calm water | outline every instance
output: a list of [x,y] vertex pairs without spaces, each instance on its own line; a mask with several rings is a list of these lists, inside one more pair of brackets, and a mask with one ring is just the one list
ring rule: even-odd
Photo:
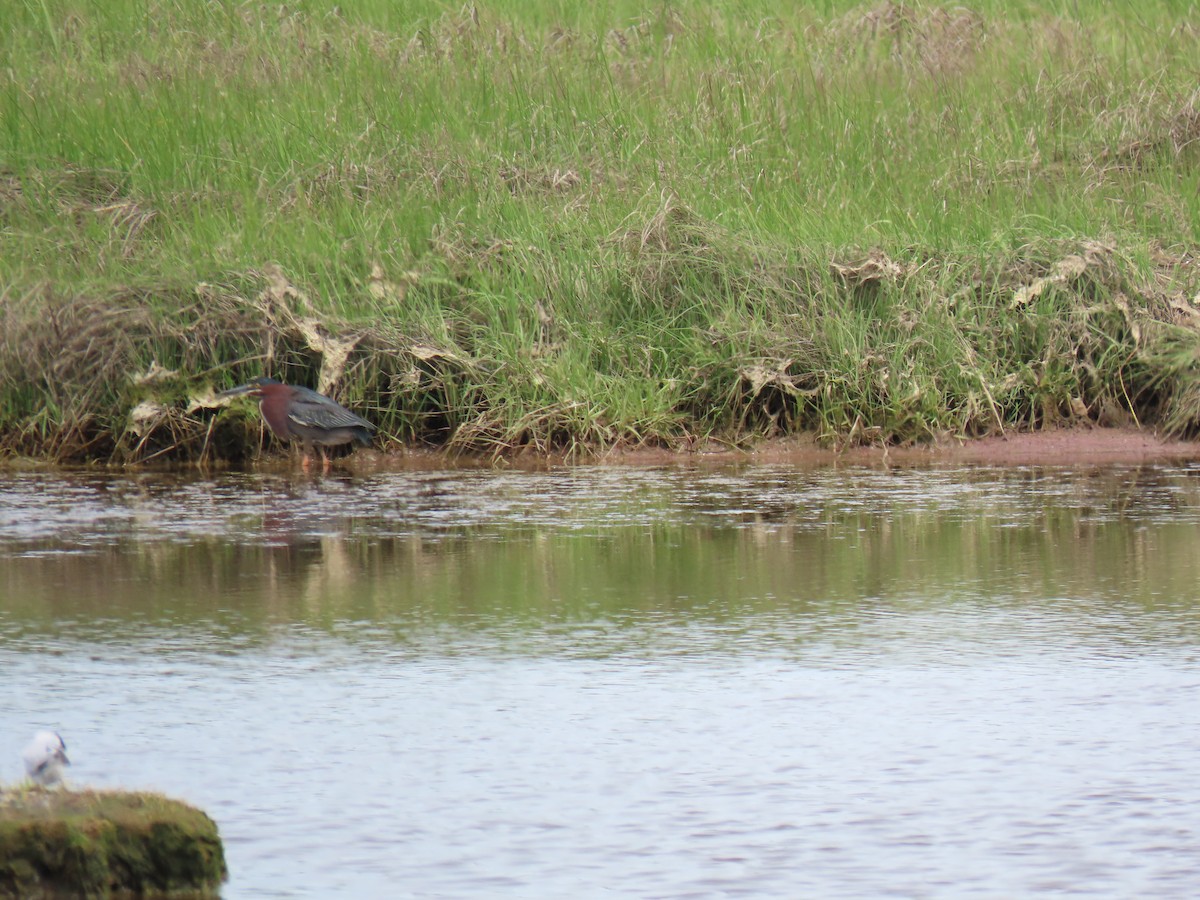
[[20,778],[19,749],[37,726],[55,726],[68,740],[76,783],[160,790],[203,806],[220,824],[232,873],[224,897],[1009,897],[1060,892],[1100,897],[1192,897],[1200,880],[1200,467],[1137,466],[1093,469],[585,468],[544,472],[395,472],[358,478],[239,473],[214,477],[0,474],[0,749],[0,781]]

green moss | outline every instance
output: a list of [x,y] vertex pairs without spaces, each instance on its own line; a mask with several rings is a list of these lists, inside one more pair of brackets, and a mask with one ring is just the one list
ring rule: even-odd
[[227,875],[222,846],[215,823],[201,811],[176,800],[149,793],[18,789],[0,789],[0,897],[65,896],[107,897],[128,892],[140,896],[204,897],[217,896],[217,889]]

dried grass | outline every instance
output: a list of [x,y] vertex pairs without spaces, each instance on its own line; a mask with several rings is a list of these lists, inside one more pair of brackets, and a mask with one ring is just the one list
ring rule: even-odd
[[982,15],[964,7],[928,6],[885,0],[877,5],[856,8],[830,23],[823,36],[827,44],[843,57],[863,53],[883,64],[893,65],[907,75],[946,77],[956,76],[970,70],[991,34],[991,28]]

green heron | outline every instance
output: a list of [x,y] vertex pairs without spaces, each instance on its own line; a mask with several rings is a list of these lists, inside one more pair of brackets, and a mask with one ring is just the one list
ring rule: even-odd
[[323,470],[328,471],[331,464],[324,451],[324,447],[341,445],[356,441],[369,445],[376,427],[329,398],[305,387],[288,385],[267,377],[257,377],[248,383],[219,393],[217,397],[231,397],[248,394],[259,398],[261,414],[276,437],[285,441],[300,440],[305,450],[302,465],[306,471],[309,467],[312,449],[315,445],[322,460]]

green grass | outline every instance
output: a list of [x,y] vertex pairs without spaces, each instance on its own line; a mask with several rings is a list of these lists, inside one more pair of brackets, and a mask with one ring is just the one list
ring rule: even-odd
[[[1195,431],[1200,403],[1194,313],[1200,158],[1194,5],[1168,2],[973,4],[682,2],[321,3],[15,0],[0,48],[0,440],[13,451],[98,458],[237,454],[243,432],[187,398],[262,371],[316,386],[324,349],[305,322],[356,343],[347,368],[326,367],[340,397],[378,421],[387,436],[474,449],[587,449],[623,443],[685,444],[700,436],[736,441],[805,429],[835,441],[896,442],[1024,428],[1082,416]],[[150,396],[162,411],[148,435],[129,431],[129,410]],[[135,382],[155,362],[176,374],[153,383]]]

